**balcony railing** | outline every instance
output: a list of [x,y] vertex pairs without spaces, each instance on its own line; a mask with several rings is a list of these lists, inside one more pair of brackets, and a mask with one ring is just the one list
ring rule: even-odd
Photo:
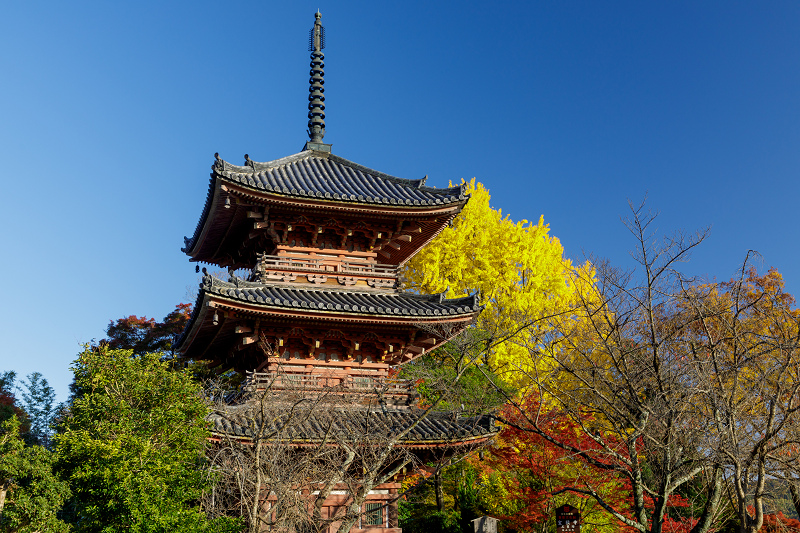
[[409,380],[390,378],[379,378],[367,376],[330,376],[314,374],[272,373],[248,372],[242,386],[245,390],[262,390],[267,388],[284,389],[294,389],[314,391],[320,391],[326,389],[335,389],[339,392],[352,393],[366,393],[378,390],[384,394],[395,394],[406,395],[415,393],[414,382]]
[[269,270],[294,271],[310,271],[329,274],[352,275],[365,275],[385,277],[393,277],[397,275],[397,266],[348,259],[343,261],[334,257],[310,257],[306,258],[287,256],[263,255],[260,259],[258,268],[262,272]]

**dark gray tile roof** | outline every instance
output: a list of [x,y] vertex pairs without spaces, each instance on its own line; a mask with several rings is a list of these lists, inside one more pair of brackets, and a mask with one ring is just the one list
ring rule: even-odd
[[443,316],[471,314],[480,309],[477,294],[455,299],[445,299],[444,294],[430,295],[420,295],[409,293],[375,292],[364,292],[319,288],[310,288],[270,285],[236,279],[232,282],[223,281],[206,274],[201,285],[200,304],[203,292],[219,295],[237,301],[259,304],[271,308],[311,309],[326,312],[398,316]]
[[[457,206],[467,201],[464,184],[455,187],[439,189],[425,186],[425,179],[411,180],[394,177],[368,168],[331,154],[307,150],[297,154],[269,162],[259,163],[246,159],[246,166],[237,166],[216,157],[204,207],[192,237],[184,237],[183,252],[190,253],[197,243],[204,226],[209,218],[218,180],[243,186],[260,192],[304,199],[366,205],[374,207],[401,207],[424,210],[451,205]],[[215,216],[233,216],[224,209],[222,215],[218,212]]]
[[174,348],[179,351],[193,329],[204,326],[196,320],[209,294],[237,302],[254,304],[267,310],[277,309],[314,311],[321,316],[328,314],[340,314],[365,315],[406,319],[416,317],[420,321],[428,321],[450,317],[467,317],[481,311],[478,294],[461,298],[445,299],[444,294],[430,295],[419,295],[408,293],[378,292],[366,292],[344,289],[309,288],[271,285],[246,281],[236,278],[232,281],[223,281],[205,273],[192,314],[184,330],[175,342]]
[[334,155],[310,150],[270,162],[260,163],[247,160],[245,166],[233,165],[218,158],[213,167],[214,173],[222,178],[251,188],[289,196],[346,202],[387,205],[424,206],[444,205],[466,201],[464,185],[443,189],[424,186],[425,179],[415,180],[400,179],[368,168]]
[[[320,413],[313,413],[292,419],[287,416],[268,416],[271,425],[264,434],[279,431],[280,438],[302,443],[320,441],[325,431],[331,428],[338,438],[357,440],[374,436],[379,439],[398,435],[419,420],[423,411],[415,408],[382,410],[373,408],[362,407],[358,408],[321,409]],[[456,417],[452,413],[430,412],[406,435],[399,439],[401,443],[410,444],[432,442],[455,442],[485,439],[499,432],[491,415],[484,415],[469,417]],[[212,432],[221,435],[249,438],[260,428],[261,420],[258,411],[247,404],[227,407],[224,412],[214,412],[207,417],[212,424]]]

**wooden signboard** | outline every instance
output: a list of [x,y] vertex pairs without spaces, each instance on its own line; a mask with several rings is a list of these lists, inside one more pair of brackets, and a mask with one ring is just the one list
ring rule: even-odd
[[580,533],[580,513],[578,509],[568,505],[563,505],[555,510],[557,533]]

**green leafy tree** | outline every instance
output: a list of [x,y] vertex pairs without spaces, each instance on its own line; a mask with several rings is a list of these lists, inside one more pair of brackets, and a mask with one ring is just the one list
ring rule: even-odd
[[484,332],[476,328],[472,328],[441,347],[402,366],[399,370],[399,377],[416,381],[417,390],[420,394],[420,404],[424,406],[436,404],[436,410],[441,411],[457,412],[464,416],[473,416],[493,411],[500,407],[515,390],[507,384],[485,364],[481,360],[485,345]]
[[448,466],[427,479],[422,474],[415,474],[408,478],[407,485],[417,484],[406,493],[406,497],[400,501],[399,510],[400,525],[405,533],[425,533],[432,531],[447,533],[465,533],[472,532],[474,528],[472,520],[487,513],[481,490],[480,472],[474,465],[475,460],[465,460]]
[[0,424],[0,532],[32,533],[37,532],[59,533],[69,531],[69,526],[57,518],[57,514],[69,495],[69,489],[66,483],[58,479],[53,473],[53,454],[40,445],[27,446],[20,433],[20,423],[16,416],[12,416]]
[[172,370],[160,353],[141,354],[136,358],[131,350],[116,350],[101,348],[84,350],[74,364],[76,395],[55,439],[60,469],[71,484],[74,495],[72,506],[75,532],[107,532],[118,531],[150,533],[164,532],[239,531],[238,522],[225,518],[208,520],[196,503],[209,483],[201,464],[209,432],[205,419],[208,409],[198,386],[186,372]]
[[32,372],[23,383],[24,389],[22,395],[23,407],[28,415],[30,422],[29,436],[33,441],[48,447],[52,433],[51,425],[57,409],[55,405],[55,392],[40,372]]
[[13,390],[16,377],[16,372],[12,371],[5,371],[0,374],[0,391],[7,391]]

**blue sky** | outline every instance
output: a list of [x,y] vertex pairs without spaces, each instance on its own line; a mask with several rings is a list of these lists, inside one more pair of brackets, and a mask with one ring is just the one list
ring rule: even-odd
[[194,267],[180,251],[183,236],[192,234],[203,205],[213,153],[240,165],[245,153],[260,162],[299,152],[305,141],[308,70],[307,38],[317,7],[326,28],[326,138],[336,154],[387,173],[412,179],[427,175],[432,186],[476,177],[492,191],[493,205],[516,220],[543,217],[573,259],[591,252],[626,267],[632,242],[620,222],[630,199],[638,203],[646,194],[663,230],[712,228],[710,236],[686,267],[689,273],[729,279],[750,248],[762,253],[764,267],[775,266],[784,274],[789,291],[800,293],[797,208],[800,190],[800,4],[796,2],[401,2],[192,2],[5,2],[0,8],[0,158],[3,168],[4,201],[0,209],[3,292],[0,308],[0,370],[41,371],[65,399],[71,364],[83,342],[102,337],[109,320],[132,314],[161,318],[187,297],[187,288],[197,283]]

